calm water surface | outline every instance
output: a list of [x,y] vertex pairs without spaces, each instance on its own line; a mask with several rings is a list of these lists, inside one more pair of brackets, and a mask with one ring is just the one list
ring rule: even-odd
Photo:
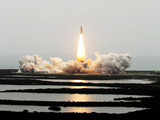
[[60,86],[56,85],[0,85],[0,91],[8,90],[12,90],[27,89],[39,89],[54,88],[58,88],[56,89],[60,88],[58,89],[63,88],[72,88],[76,89],[83,88],[98,88],[96,89],[100,88],[104,88],[107,89],[116,88],[114,87],[103,87],[89,86],[68,86],[58,85]]
[[120,95],[104,94],[106,95],[102,94],[103,95],[99,94],[88,94],[90,95],[84,94],[57,94],[53,93],[55,94],[39,93],[14,93],[16,92],[12,93],[7,93],[8,92],[4,93],[0,93],[0,99],[4,99],[17,100],[28,100],[45,101],[102,101],[100,102],[105,101],[114,101],[115,98],[132,97],[137,97],[135,98],[142,97],[149,97],[149,96],[133,95]]
[[[98,113],[120,113],[118,114],[123,113],[132,112],[142,110],[146,109],[145,108],[141,108],[129,107],[61,107],[61,111],[59,112],[70,112],[85,113],[97,112]],[[17,105],[0,105],[0,111],[20,111],[27,110],[31,112],[35,111],[42,112],[54,112],[50,110],[49,110],[47,106],[33,106]]]
[[[75,101],[75,102],[79,101],[83,102],[88,101],[98,101],[100,102],[107,101],[105,102],[110,101],[114,102],[114,98],[135,97],[137,98],[142,97],[148,97],[150,96],[132,95],[122,95],[102,94],[55,94],[49,93],[51,94],[43,93],[19,93],[13,92],[15,93],[8,93],[10,92],[5,93],[1,92],[0,95],[0,99],[19,100],[26,100],[45,101]],[[89,112],[106,113],[124,113],[131,112],[139,110],[143,110],[144,108],[124,107],[62,107],[61,113],[62,112],[78,112],[82,113],[84,112],[91,113]],[[104,87],[76,86],[50,85],[0,85],[0,91],[7,90],[29,89],[34,89],[57,88],[103,88],[109,89],[112,87]],[[141,84],[150,84],[154,81],[151,81],[146,79],[142,80],[137,79],[123,80],[66,80],[46,79],[42,81],[53,81],[66,82],[85,83],[106,83],[110,84],[115,83],[127,84],[128,83],[132,84],[136,83]],[[46,106],[34,106],[14,105],[0,105],[0,110],[11,111],[22,111],[25,109],[31,111],[49,112],[53,112],[47,109],[49,108]]]
[[41,81],[45,81],[56,82],[66,82],[81,83],[106,83],[111,84],[115,83],[128,84],[128,83],[131,84],[137,84],[135,83],[140,84],[150,84],[155,82],[147,79],[131,79],[117,80],[77,80],[79,79],[75,80],[66,80],[60,79],[62,80],[56,79],[41,79]]

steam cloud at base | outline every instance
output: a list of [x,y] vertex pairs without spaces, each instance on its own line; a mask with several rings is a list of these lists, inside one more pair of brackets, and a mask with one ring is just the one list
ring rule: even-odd
[[20,61],[19,60],[20,68],[21,72],[32,72],[54,73],[63,73],[67,74],[82,73],[91,74],[95,73],[104,74],[118,74],[125,71],[130,65],[131,61],[131,57],[127,54],[119,54],[115,53],[99,54],[97,52],[96,57],[96,59],[95,60],[87,59],[83,62],[80,62],[76,60],[64,61],[60,58],[56,57],[51,57],[49,61],[44,60],[40,57],[36,55],[32,56],[26,56],[22,57]]

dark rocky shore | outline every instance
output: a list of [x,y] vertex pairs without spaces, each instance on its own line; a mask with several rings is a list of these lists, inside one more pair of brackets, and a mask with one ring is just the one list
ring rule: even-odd
[[25,110],[22,112],[16,112],[2,111],[0,112],[1,116],[1,118],[4,118],[4,120],[9,120],[13,119],[18,120],[80,120],[84,119],[89,120],[122,120],[133,120],[152,119],[158,120],[159,118],[159,112],[156,111],[158,110],[151,109],[150,110],[138,111],[125,114],[116,114],[98,113],[62,113],[46,112],[48,113],[42,112],[29,112],[26,110]]

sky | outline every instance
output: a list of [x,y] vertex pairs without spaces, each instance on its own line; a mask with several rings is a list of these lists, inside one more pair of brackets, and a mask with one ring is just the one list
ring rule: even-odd
[[156,0],[86,0],[0,0],[0,57],[1,61],[0,66],[4,67],[8,64],[14,67],[20,57],[26,55],[32,55],[37,54],[45,58],[49,58],[51,56],[55,56],[60,57],[67,60],[75,58],[76,52],[77,42],[79,38],[80,25],[83,24],[85,35],[84,37],[86,49],[88,57],[92,57],[95,52],[103,53],[112,52],[125,53],[129,53],[133,58],[139,56],[160,56],[159,52],[160,50],[160,33],[159,35],[160,29],[160,6],[159,8],[160,1]]

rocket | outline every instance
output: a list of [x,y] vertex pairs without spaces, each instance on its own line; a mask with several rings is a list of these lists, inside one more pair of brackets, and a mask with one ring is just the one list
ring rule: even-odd
[[83,34],[83,28],[81,24],[80,29],[80,34]]

